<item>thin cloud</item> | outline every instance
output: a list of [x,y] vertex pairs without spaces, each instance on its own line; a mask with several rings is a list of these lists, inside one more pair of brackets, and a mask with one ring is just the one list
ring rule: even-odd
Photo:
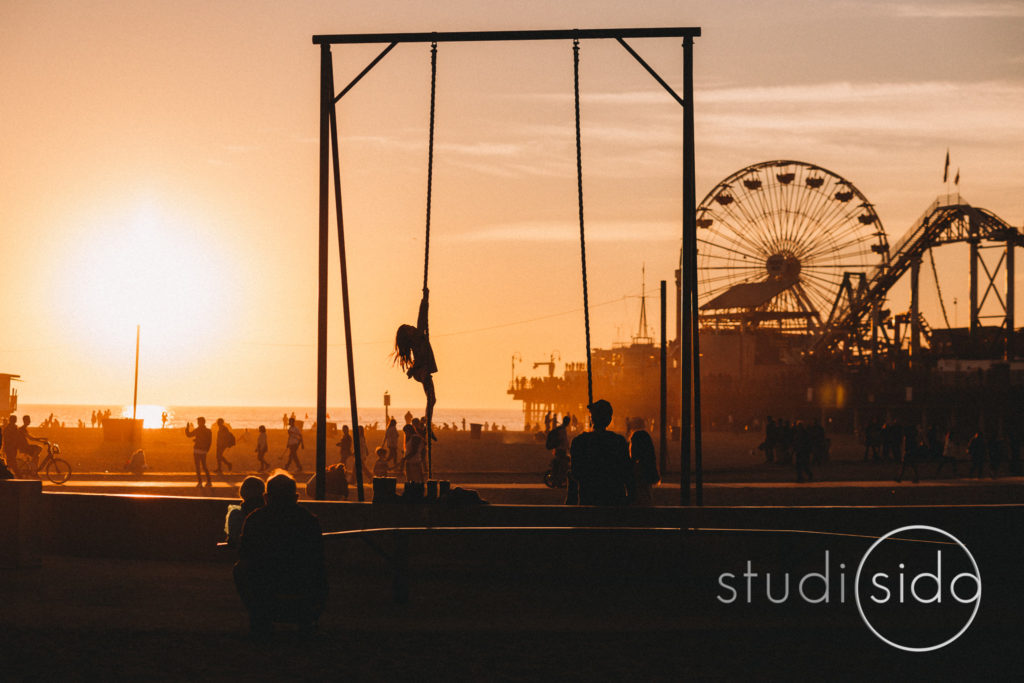
[[960,19],[1024,18],[1024,4],[1017,2],[976,2],[943,4],[918,2],[894,4],[889,7],[897,16],[911,18]]
[[[505,224],[497,224],[451,237],[451,241],[474,242],[505,242],[558,243],[579,242],[579,227],[572,220],[563,222],[543,222],[533,221]],[[680,226],[669,222],[651,221],[596,222],[587,223],[587,242],[631,242],[676,241],[680,239]]]

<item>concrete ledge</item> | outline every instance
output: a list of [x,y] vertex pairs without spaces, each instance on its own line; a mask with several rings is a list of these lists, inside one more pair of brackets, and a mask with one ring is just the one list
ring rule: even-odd
[[42,485],[40,480],[0,480],[0,567],[7,568],[33,567],[40,565],[40,538],[42,506]]

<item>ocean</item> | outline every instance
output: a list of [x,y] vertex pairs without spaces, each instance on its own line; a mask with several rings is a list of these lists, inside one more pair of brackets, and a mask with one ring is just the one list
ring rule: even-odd
[[[139,404],[135,416],[145,420],[144,428],[160,428],[162,412],[167,412],[167,428],[184,428],[187,422],[195,422],[197,417],[204,416],[211,425],[218,418],[223,418],[234,429],[256,429],[261,425],[274,429],[283,427],[282,417],[294,413],[297,420],[303,420],[307,429],[315,419],[316,407],[272,406],[164,406]],[[78,426],[80,421],[85,427],[91,427],[93,411],[110,411],[112,417],[132,417],[132,405],[74,405],[22,404],[15,413],[20,417],[26,414],[31,416],[33,425],[39,425],[51,416],[66,427]],[[455,424],[462,430],[464,419],[467,428],[471,423],[494,424],[512,430],[523,430],[524,417],[521,409],[448,409],[436,408],[433,420],[438,425],[445,423]],[[376,422],[383,429],[385,417],[383,408],[360,408],[359,422],[365,426],[371,426]],[[340,424],[351,424],[351,410],[347,407],[331,407],[327,409],[328,421]],[[398,413],[388,413],[402,424],[405,410]]]

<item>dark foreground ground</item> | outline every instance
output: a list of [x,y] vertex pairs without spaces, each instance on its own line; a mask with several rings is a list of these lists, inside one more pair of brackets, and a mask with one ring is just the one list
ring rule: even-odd
[[[1021,616],[1024,603],[1019,527],[971,534],[968,542],[983,570],[984,597],[975,623],[955,642],[932,653],[905,653],[881,642],[866,629],[851,600],[812,605],[799,602],[724,605],[717,600],[719,571],[742,572],[744,559],[752,558],[760,571],[821,572],[823,550],[830,549],[833,563],[856,558],[873,539],[778,532],[656,530],[652,533],[558,530],[525,541],[519,536],[496,542],[492,531],[422,536],[413,555],[409,603],[393,600],[391,573],[362,536],[340,537],[328,544],[331,597],[318,631],[308,639],[282,625],[271,644],[255,644],[247,635],[246,620],[231,583],[231,553],[209,561],[184,562],[44,556],[40,567],[0,570],[0,680],[274,680],[639,681],[701,679],[762,680],[1019,680],[1022,671]],[[937,623],[915,624],[915,636],[946,628],[947,613],[940,610]],[[1014,534],[1005,545],[1000,535]]]

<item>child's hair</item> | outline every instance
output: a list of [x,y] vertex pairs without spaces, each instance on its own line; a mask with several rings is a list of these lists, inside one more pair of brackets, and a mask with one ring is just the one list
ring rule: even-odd
[[395,341],[394,362],[398,364],[403,370],[409,369],[413,364],[413,346],[419,333],[417,328],[407,324],[401,324],[397,330]]
[[387,449],[382,447],[378,447],[375,452],[379,459],[380,458],[385,457],[387,454]]
[[265,490],[265,485],[262,479],[254,476],[248,476],[242,482],[239,489],[239,494],[242,499],[246,501],[263,497]]
[[259,428],[259,432],[265,432],[266,430],[265,426],[264,425],[260,425]]

